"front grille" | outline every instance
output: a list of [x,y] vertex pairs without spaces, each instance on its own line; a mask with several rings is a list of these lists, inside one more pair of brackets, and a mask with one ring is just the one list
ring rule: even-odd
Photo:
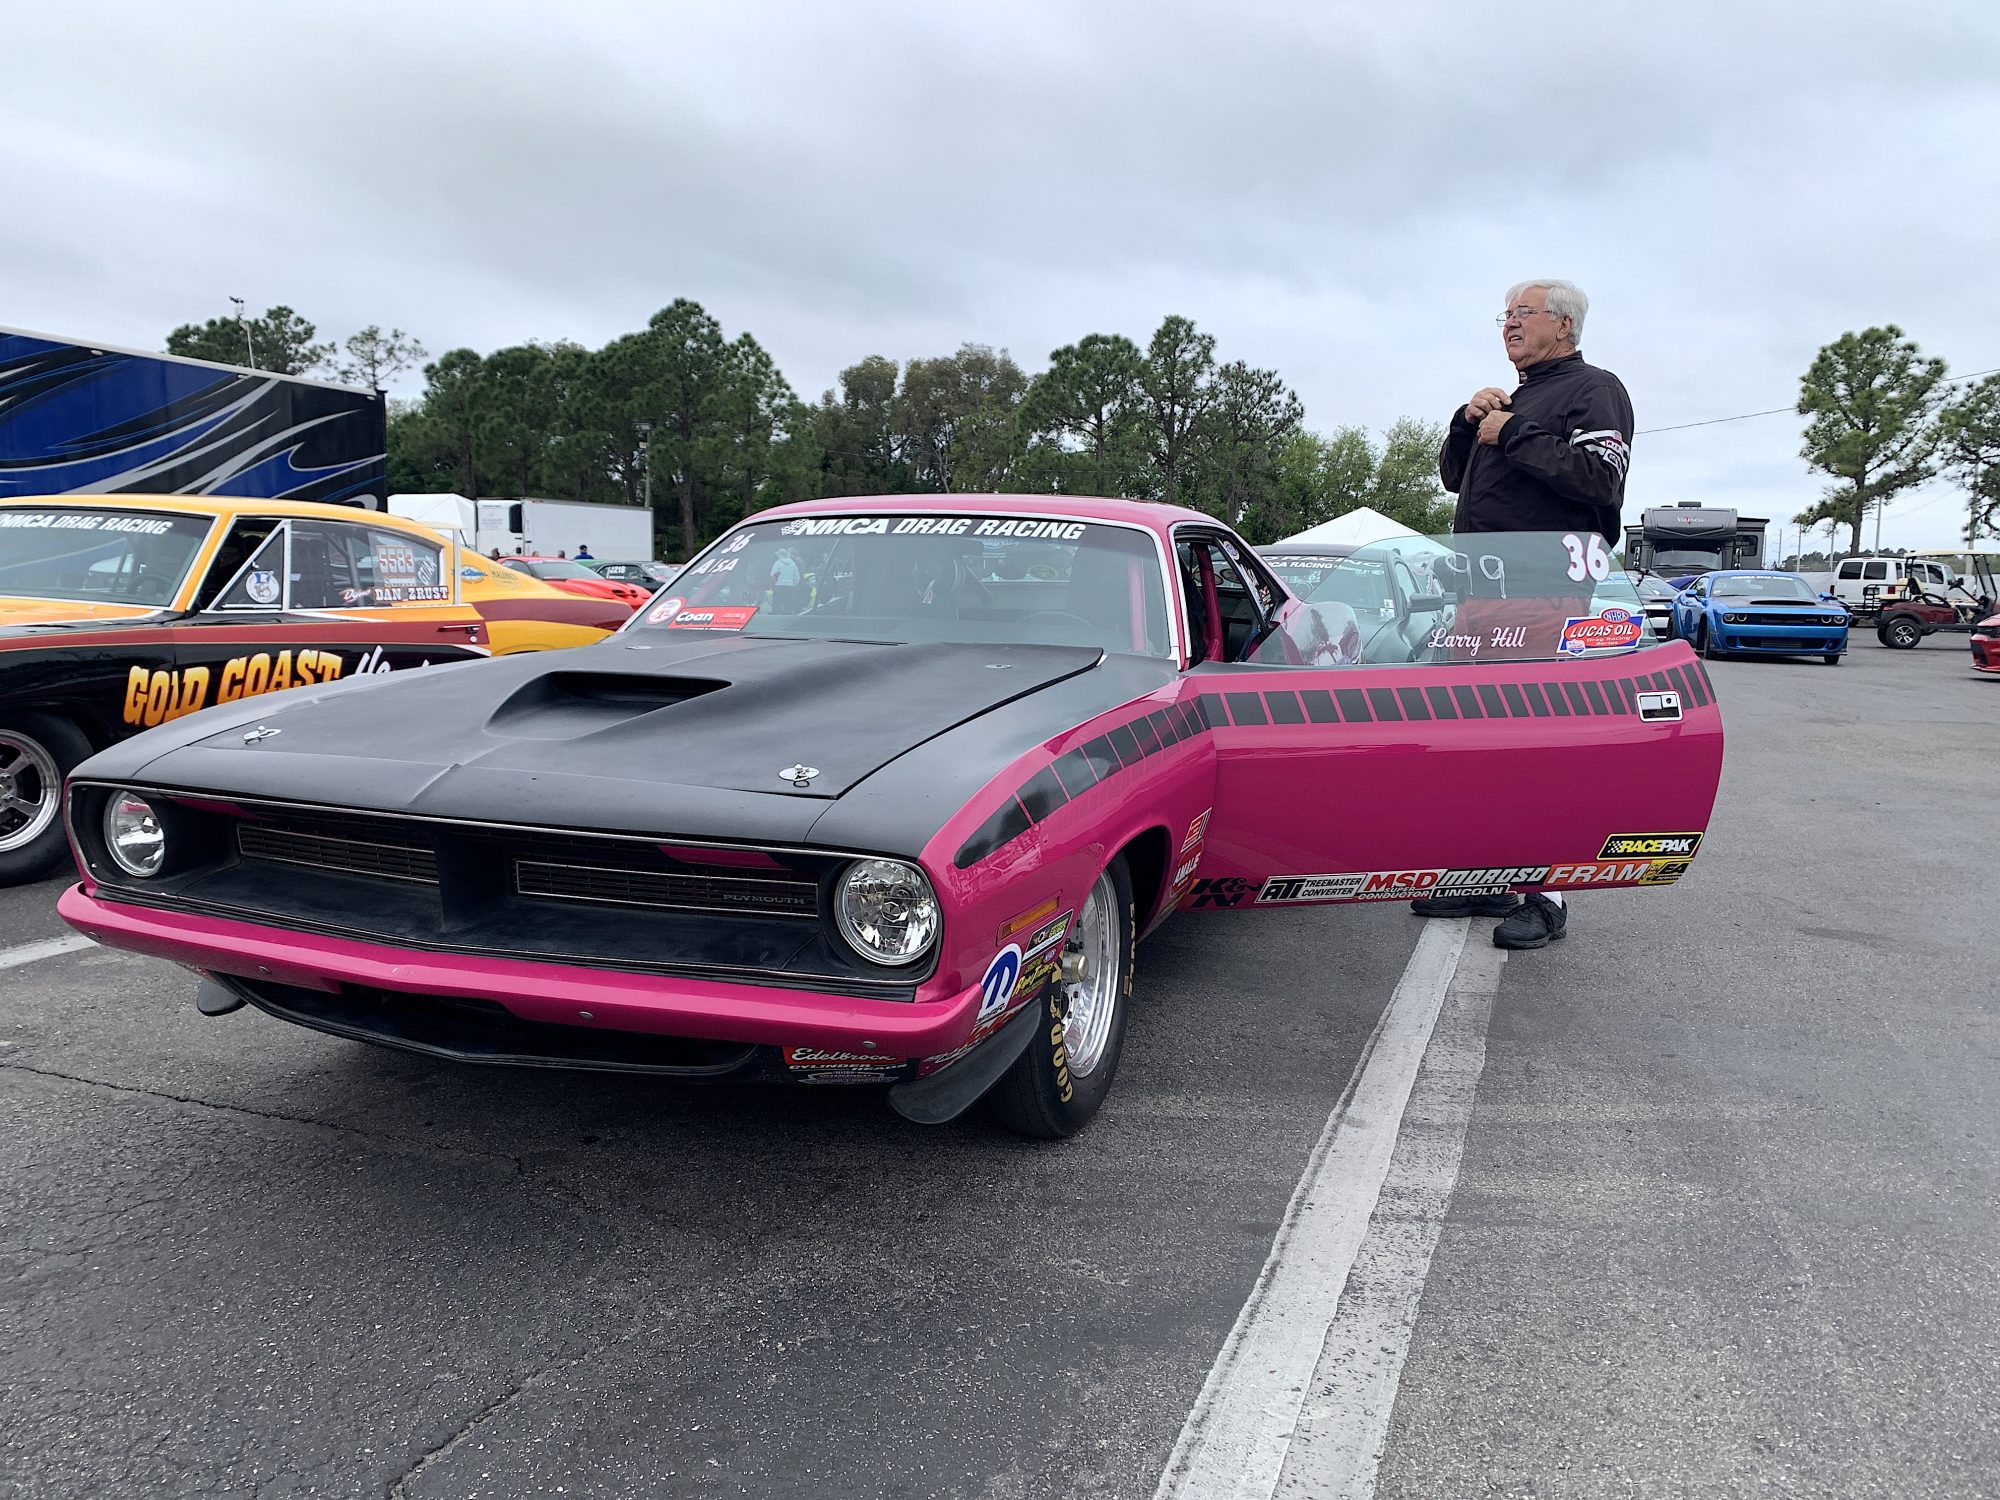
[[1755,635],[1736,635],[1728,638],[1724,644],[1727,649],[1758,649],[1803,654],[1840,649],[1839,639],[1823,641],[1815,638],[1799,636],[1776,637]]
[[435,850],[422,845],[359,839],[305,831],[297,828],[243,822],[237,826],[238,850],[246,857],[348,873],[433,885],[439,882]]
[[687,911],[723,912],[816,918],[818,914],[817,885],[809,881],[764,879],[697,873],[679,873],[523,859],[515,860],[515,886],[519,895]]
[[1789,627],[1815,626],[1821,623],[1817,616],[1793,614],[1751,613],[1743,617],[1744,623],[1753,625]]

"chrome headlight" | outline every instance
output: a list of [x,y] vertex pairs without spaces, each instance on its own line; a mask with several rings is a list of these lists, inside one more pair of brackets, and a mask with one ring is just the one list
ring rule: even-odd
[[855,862],[839,878],[833,896],[833,908],[842,936],[863,958],[878,964],[905,965],[923,958],[935,943],[940,927],[939,903],[927,877],[919,867],[897,860],[868,859]]
[[114,793],[106,804],[103,820],[104,839],[111,858],[124,873],[140,878],[150,878],[160,871],[165,857],[165,833],[155,809],[147,800],[134,792],[123,790]]
[[1828,626],[1839,626],[1846,623],[1846,617],[1842,615],[1828,615],[1823,617],[1823,623]]
[[1745,617],[1737,613],[1724,613],[1723,618],[1724,622],[1730,624],[1738,624],[1743,623]]

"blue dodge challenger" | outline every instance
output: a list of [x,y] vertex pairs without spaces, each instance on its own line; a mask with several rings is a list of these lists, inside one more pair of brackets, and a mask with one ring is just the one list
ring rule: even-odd
[[1676,595],[1673,607],[1674,633],[1710,659],[1733,653],[1769,655],[1821,655],[1826,664],[1837,665],[1847,648],[1850,616],[1845,607],[1794,573],[1726,569],[1700,576]]

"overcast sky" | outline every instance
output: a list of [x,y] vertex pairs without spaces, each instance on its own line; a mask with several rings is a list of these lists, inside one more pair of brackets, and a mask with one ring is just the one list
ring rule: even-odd
[[[1300,395],[1314,429],[1444,416],[1480,385],[1512,382],[1491,320],[1509,283],[1535,275],[1573,278],[1592,296],[1584,353],[1623,377],[1639,415],[1627,509],[1696,499],[1786,520],[1819,494],[1789,414],[1653,434],[1654,429],[1790,405],[1815,349],[1847,330],[1893,321],[1959,374],[2000,368],[2000,5],[1987,0],[1491,5],[1039,0],[517,4],[447,0],[317,5],[76,1],[9,8],[7,86],[0,94],[0,324],[155,349],[175,323],[287,302],[337,337],[370,323],[407,328],[436,352],[568,338],[596,347],[683,295],[766,345],[801,396],[814,398],[862,355],[924,356],[989,342],[1037,370],[1052,349],[1096,330],[1145,339],[1166,313],[1186,314],[1218,339],[1220,357],[1275,368]],[[1964,523],[1960,496],[1939,484],[1890,507],[1884,545],[1951,546]]]

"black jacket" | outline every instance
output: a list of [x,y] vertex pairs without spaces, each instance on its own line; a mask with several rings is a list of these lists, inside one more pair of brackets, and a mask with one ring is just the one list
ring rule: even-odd
[[1527,366],[1507,408],[1512,414],[1495,446],[1480,446],[1462,405],[1452,418],[1438,460],[1443,487],[1458,494],[1454,532],[1596,531],[1614,548],[1622,540],[1621,513],[1634,421],[1630,398],[1618,378],[1573,354]]

